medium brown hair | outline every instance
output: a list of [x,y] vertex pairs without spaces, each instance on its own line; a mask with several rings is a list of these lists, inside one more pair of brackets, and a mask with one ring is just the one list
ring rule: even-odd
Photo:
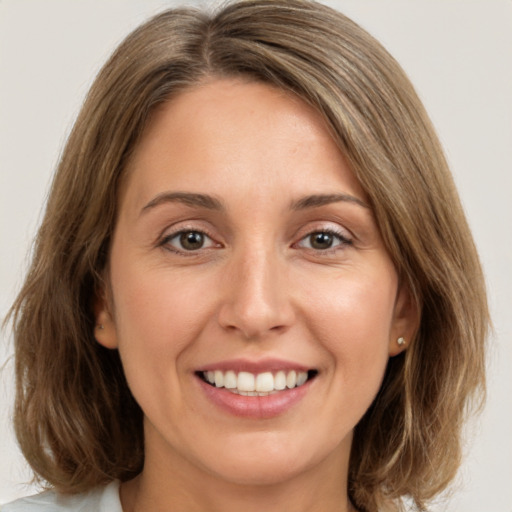
[[243,77],[264,82],[294,93],[320,111],[370,201],[382,236],[402,281],[410,290],[421,316],[418,332],[403,354],[390,359],[380,393],[355,430],[349,473],[349,496],[361,511],[398,510],[404,496],[410,496],[419,510],[451,481],[460,463],[462,426],[470,405],[484,394],[484,344],[488,326],[488,313],[481,267],[445,158],[423,107],[401,68],[376,40],[344,15],[314,2],[298,0],[251,0],[231,3],[213,14],[193,9],[168,10],[151,19],[126,38],[100,72],[87,97],[67,143],[52,185],[45,215],[37,237],[32,264],[25,283],[13,307],[17,389],[14,422],[20,446],[38,477],[64,492],[79,492],[114,479],[127,480],[141,471],[144,459],[142,413],[129,391],[117,352],[105,349],[94,340],[93,297],[101,286],[116,218],[119,185],[128,159],[156,106],[210,77]]

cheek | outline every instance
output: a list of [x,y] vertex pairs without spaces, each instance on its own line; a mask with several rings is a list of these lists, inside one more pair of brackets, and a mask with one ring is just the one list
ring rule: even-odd
[[353,344],[376,342],[383,337],[387,338],[391,329],[397,290],[397,280],[393,272],[369,272],[365,274],[354,269],[340,274],[337,278],[317,281],[314,286],[304,287],[302,291],[304,305],[303,310],[304,314],[319,319],[317,323],[326,327],[344,338],[350,336]]
[[117,271],[119,277],[116,281],[116,274],[112,275],[115,304],[115,319],[120,354],[127,379],[135,395],[140,394],[145,389],[150,390],[152,384],[155,389],[161,388],[158,383],[167,382],[178,386],[178,371],[180,358],[194,345],[194,341],[210,316],[211,306],[209,300],[212,295],[204,292],[205,283],[192,283],[187,279],[170,272],[146,268],[135,268],[118,260]]
[[208,284],[203,280],[195,283],[178,272],[160,271],[151,268],[139,269],[119,264],[118,269],[120,278],[116,281],[116,287],[114,291],[116,324],[119,329],[120,341],[129,340],[135,342],[146,339],[148,343],[170,345],[179,349],[182,342],[182,334],[197,329],[203,316],[202,311],[208,307],[207,301],[208,295],[204,290],[208,288]]
[[389,356],[389,345],[394,309],[397,282],[393,273],[379,273],[377,279],[372,275],[347,275],[317,288],[317,292],[310,293],[304,310],[310,322],[310,329],[314,331],[316,337],[331,355],[335,372],[335,378],[348,389],[353,390],[356,400],[358,395],[373,395],[378,391]]

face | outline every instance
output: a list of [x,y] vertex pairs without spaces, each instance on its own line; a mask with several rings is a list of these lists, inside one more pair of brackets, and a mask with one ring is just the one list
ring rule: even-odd
[[398,352],[397,337],[411,335],[412,324],[407,293],[399,288],[397,274],[383,244],[367,199],[319,115],[299,99],[267,85],[231,80],[216,80],[187,91],[161,107],[153,117],[132,158],[120,196],[120,210],[110,253],[109,288],[96,305],[97,321],[105,326],[96,337],[101,344],[119,350],[129,385],[145,416],[146,468],[165,460],[179,464],[183,471],[237,483],[276,483],[310,471],[323,471],[347,465],[353,430],[379,390],[388,358]]

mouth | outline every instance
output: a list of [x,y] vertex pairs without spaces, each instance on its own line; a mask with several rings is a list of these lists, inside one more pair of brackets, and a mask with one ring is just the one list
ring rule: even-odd
[[315,378],[318,374],[317,370],[312,369],[307,371],[299,370],[290,370],[268,371],[257,373],[253,373],[245,371],[238,372],[231,370],[226,371],[220,370],[197,371],[196,375],[207,384],[215,388],[222,388],[231,393],[244,396],[261,397],[273,395],[304,386],[308,382]]

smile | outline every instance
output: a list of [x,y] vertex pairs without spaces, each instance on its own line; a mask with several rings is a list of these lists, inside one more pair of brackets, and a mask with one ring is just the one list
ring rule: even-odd
[[198,372],[203,381],[217,388],[223,388],[231,393],[246,396],[266,396],[303,386],[309,380],[315,377],[318,372],[315,370],[306,371],[286,370],[282,370],[274,372],[268,371],[255,374],[244,371],[236,372],[232,370],[227,371],[217,370]]

